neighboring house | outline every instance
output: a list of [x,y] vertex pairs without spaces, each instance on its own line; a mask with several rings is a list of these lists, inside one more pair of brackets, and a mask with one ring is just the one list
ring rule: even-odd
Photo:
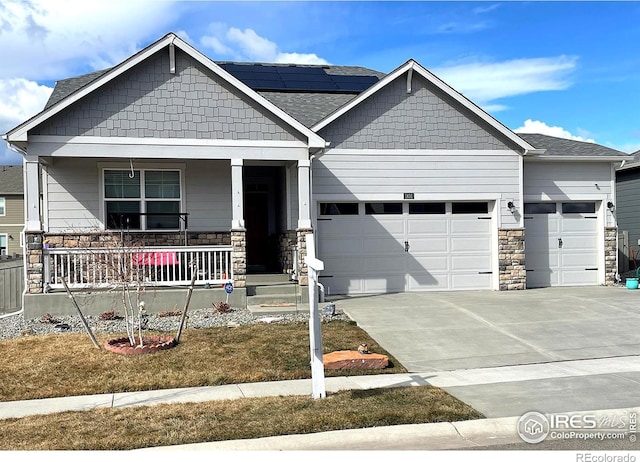
[[17,254],[22,255],[23,251],[21,243],[21,234],[24,228],[23,171],[21,166],[4,166],[0,165],[0,255],[10,255]]
[[[28,290],[24,306],[44,300],[46,288],[59,289],[62,275],[78,288],[102,280],[86,261],[118,237],[143,241],[151,256],[133,253],[132,261],[150,268],[148,278],[162,285],[186,285],[191,277],[183,261],[198,261],[197,285],[216,286],[227,278],[233,279],[237,295],[245,290],[247,272],[289,272],[302,285],[307,284],[304,235],[314,233],[319,258],[326,264],[320,278],[327,294],[470,289],[507,290],[538,286],[612,283],[615,274],[616,224],[607,202],[615,203],[614,164],[626,158],[626,154],[596,145],[514,133],[412,59],[387,75],[357,67],[214,62],[173,34],[169,34],[112,69],[58,82],[45,110],[4,135],[8,142],[24,152],[28,203],[26,223]],[[35,204],[42,193],[42,212]]]
[[625,272],[629,270],[635,270],[640,262],[640,150],[631,155],[631,159],[621,164],[616,170],[617,206],[616,212],[620,237],[620,272]]

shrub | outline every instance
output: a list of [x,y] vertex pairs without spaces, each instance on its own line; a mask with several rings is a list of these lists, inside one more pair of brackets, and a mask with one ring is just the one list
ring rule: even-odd
[[221,301],[217,303],[212,303],[212,304],[217,312],[222,313],[228,313],[232,311],[230,304],[226,302]]
[[60,322],[61,321],[55,318],[49,313],[45,313],[40,319],[39,321],[42,323],[55,324],[59,324]]
[[99,319],[104,321],[117,320],[122,319],[122,318],[117,311],[111,310],[113,311],[106,311],[102,313],[99,315]]
[[163,311],[158,313],[158,316],[161,317],[167,317],[180,316],[182,315],[182,311],[176,310],[173,310],[169,311]]

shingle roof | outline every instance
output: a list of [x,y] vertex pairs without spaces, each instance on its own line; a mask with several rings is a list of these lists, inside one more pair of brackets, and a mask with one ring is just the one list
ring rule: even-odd
[[635,152],[630,155],[630,159],[619,166],[617,168],[618,171],[624,171],[634,169],[640,167],[640,150]]
[[[268,91],[257,89],[259,94],[306,126],[310,127],[357,95],[360,91],[318,89],[311,91],[289,91],[282,89],[275,91]],[[372,84],[384,76],[384,73],[358,66],[310,65],[288,65],[261,63],[215,62],[231,74],[251,87],[252,80],[246,78],[247,73],[254,73],[259,75],[264,68],[273,67],[281,67],[294,68],[303,74],[308,71],[310,75],[316,74],[319,69],[330,76],[372,77],[368,81]],[[58,81],[45,107],[48,108],[100,77],[111,69],[107,69],[59,81]]]
[[86,85],[90,83],[110,70],[109,68],[104,70],[98,71],[71,78],[66,79],[56,82],[54,89],[47,102],[44,109],[46,109],[65,98],[67,96]]
[[530,134],[518,133],[516,134],[538,149],[546,149],[545,156],[564,156],[587,157],[610,157],[631,156],[630,154],[590,142],[578,141],[561,138],[540,134]]
[[0,195],[7,194],[23,194],[23,173],[22,166],[0,166]]

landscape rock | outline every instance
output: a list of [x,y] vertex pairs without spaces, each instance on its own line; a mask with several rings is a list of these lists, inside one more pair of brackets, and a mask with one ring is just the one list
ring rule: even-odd
[[349,369],[354,370],[377,369],[385,369],[388,365],[388,356],[375,353],[368,353],[364,354],[357,351],[347,350],[342,351],[336,351],[323,355],[323,362],[325,369],[336,370],[340,370]]

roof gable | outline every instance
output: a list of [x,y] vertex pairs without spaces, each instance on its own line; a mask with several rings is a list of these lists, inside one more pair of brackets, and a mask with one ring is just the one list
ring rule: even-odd
[[331,124],[336,120],[395,82],[405,80],[407,93],[411,93],[414,72],[422,77],[431,85],[448,96],[453,101],[476,117],[491,130],[507,142],[517,148],[524,154],[536,149],[461,94],[456,91],[433,74],[413,60],[410,60],[383,78],[375,84],[313,126],[312,130],[318,132]]
[[325,142],[320,137],[288,114],[241,82],[174,34],[170,33],[164,37],[113,68],[102,72],[94,73],[96,77],[91,80],[92,74],[86,76],[87,83],[74,91],[49,105],[42,112],[8,132],[4,137],[10,142],[28,142],[28,131],[34,128],[67,108],[71,105],[112,81],[161,50],[176,47],[204,66],[215,75],[221,78],[249,99],[256,103],[277,118],[307,138],[310,148],[324,148]]

